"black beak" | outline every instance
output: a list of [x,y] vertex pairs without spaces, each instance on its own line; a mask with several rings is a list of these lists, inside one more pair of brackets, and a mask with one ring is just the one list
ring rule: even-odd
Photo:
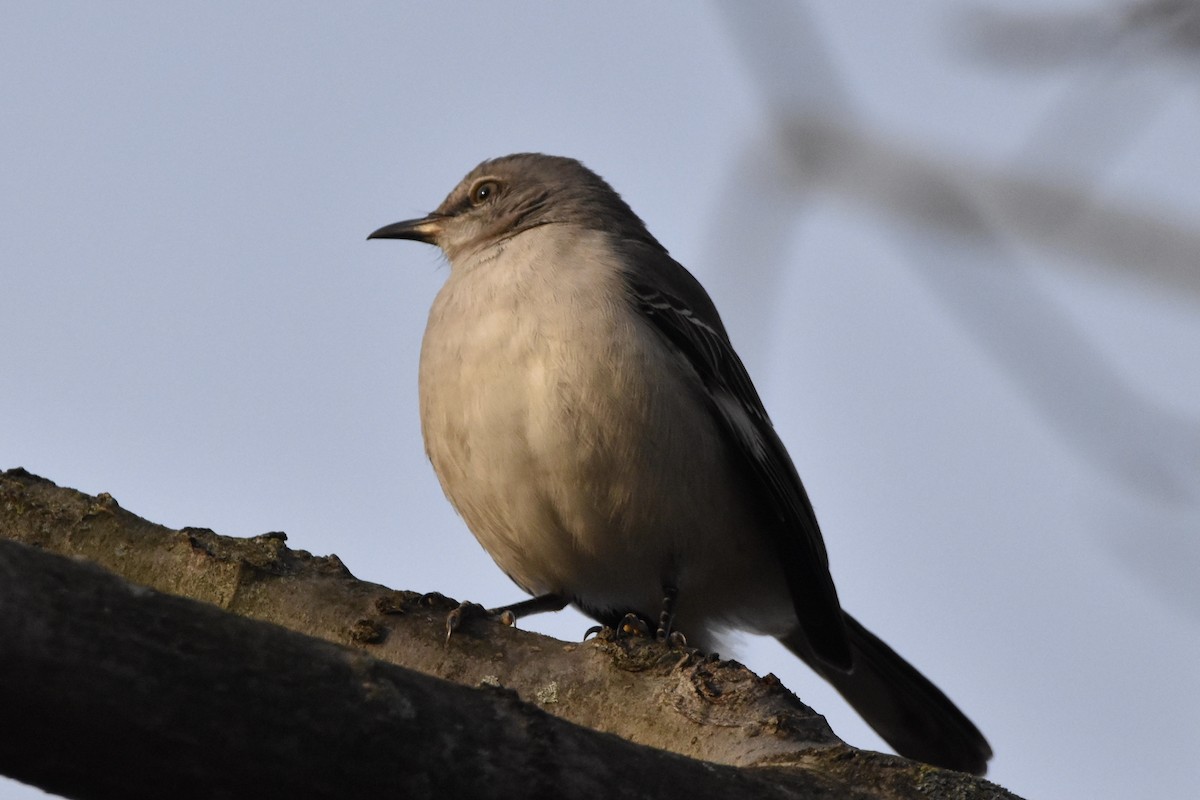
[[423,218],[403,221],[384,226],[369,235],[367,239],[398,239],[413,240],[436,245],[438,237],[442,230],[442,217],[435,215],[430,215]]

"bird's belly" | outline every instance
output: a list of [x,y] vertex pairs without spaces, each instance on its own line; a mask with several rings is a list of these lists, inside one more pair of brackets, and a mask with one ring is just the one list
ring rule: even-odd
[[[780,634],[795,624],[782,574],[761,533],[756,509],[748,508],[715,423],[699,399],[681,403],[679,398],[697,390],[683,373],[662,362],[670,354],[656,340],[604,315],[587,322],[588,338],[515,334],[512,314],[482,314],[469,329],[428,330],[423,348],[420,391],[426,448],[446,494],[483,547],[515,582],[532,594],[560,592],[593,610],[658,615],[666,585],[679,589],[679,624],[690,637],[724,621],[742,627],[777,618]],[[773,633],[771,623],[750,625]]]

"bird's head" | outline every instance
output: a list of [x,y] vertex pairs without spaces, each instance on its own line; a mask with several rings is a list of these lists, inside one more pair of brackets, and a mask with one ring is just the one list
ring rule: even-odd
[[424,217],[387,225],[370,234],[369,239],[408,239],[436,245],[443,250],[453,264],[456,258],[505,241],[535,227],[551,224],[565,224],[609,233],[623,239],[635,239],[658,245],[642,222],[621,198],[603,179],[575,159],[524,152],[483,162],[469,173],[451,192],[436,210]]

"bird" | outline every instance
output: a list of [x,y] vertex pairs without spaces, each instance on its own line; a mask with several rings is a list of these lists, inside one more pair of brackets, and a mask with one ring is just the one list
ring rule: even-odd
[[807,492],[707,292],[604,179],[574,158],[520,152],[481,162],[428,215],[380,227],[367,238],[411,240],[438,246],[451,268],[430,309],[419,360],[420,419],[426,452],[447,498],[494,562],[531,598],[499,610],[509,619],[572,605],[599,622],[614,626],[631,617],[657,625],[658,636],[681,634],[689,645],[709,652],[723,632],[742,631],[774,637],[829,682],[897,753],[932,765],[982,775],[993,752],[981,732],[940,689],[841,607],[823,537]]

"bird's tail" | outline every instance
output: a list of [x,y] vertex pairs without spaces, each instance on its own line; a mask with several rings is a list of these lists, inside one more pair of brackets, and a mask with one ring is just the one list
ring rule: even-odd
[[831,683],[872,728],[902,756],[937,766],[983,776],[992,751],[982,734],[949,698],[892,649],[846,613],[845,621],[854,661],[853,670],[845,672],[829,666],[818,658],[799,631],[779,639],[783,644]]

